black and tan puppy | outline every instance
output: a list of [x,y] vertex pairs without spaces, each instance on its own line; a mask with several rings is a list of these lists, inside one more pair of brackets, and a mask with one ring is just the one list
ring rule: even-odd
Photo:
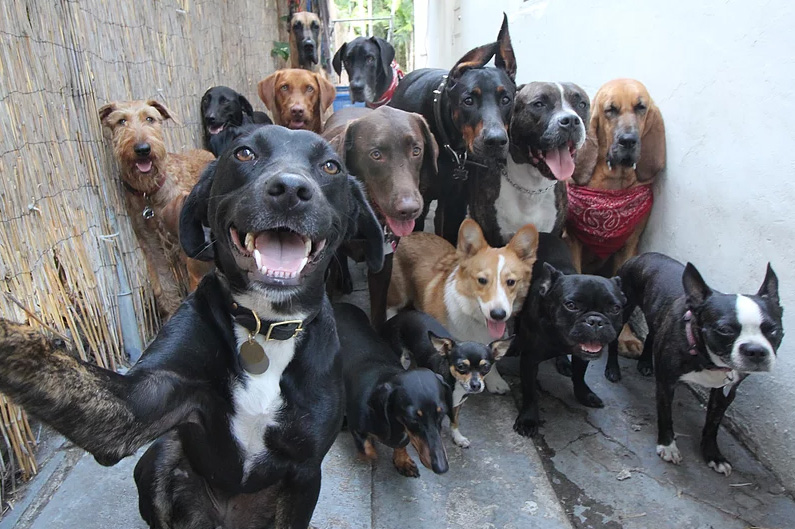
[[534,82],[519,87],[509,130],[510,140],[509,155],[504,166],[493,168],[478,168],[473,171],[473,184],[470,188],[469,206],[470,214],[481,226],[488,243],[495,246],[506,244],[521,227],[531,223],[541,232],[552,233],[561,237],[566,219],[566,181],[570,180],[575,167],[575,155],[585,142],[589,116],[589,99],[584,90],[572,83]]
[[124,376],[76,359],[55,348],[27,328],[0,320],[0,389],[90,453],[103,465],[112,465],[155,439],[135,468],[141,516],[153,528],[191,529],[213,527],[307,529],[321,486],[321,462],[341,427],[343,412],[342,367],[332,309],[323,289],[324,274],[332,254],[344,238],[369,222],[374,235],[370,263],[378,268],[383,247],[379,227],[357,181],[348,175],[334,150],[316,134],[277,127],[260,127],[237,138],[234,145],[209,167],[185,203],[180,230],[186,253],[196,257],[205,246],[202,224],[209,225],[216,267],[168,321],[137,363]]
[[273,124],[265,112],[254,111],[250,102],[241,94],[226,86],[216,86],[207,90],[202,97],[200,108],[204,147],[217,157],[229,141],[236,136],[237,132],[230,134],[228,129],[239,127],[246,124]]
[[537,395],[538,363],[551,358],[571,354],[572,379],[575,397],[582,404],[589,407],[603,407],[602,400],[585,384],[584,377],[589,361],[598,359],[610,343],[617,337],[622,325],[622,311],[625,301],[620,279],[616,277],[609,279],[593,275],[577,274],[572,264],[568,246],[561,239],[550,234],[542,233],[539,237],[538,255],[534,267],[531,287],[522,309],[517,318],[516,335],[508,354],[520,354],[520,371],[522,390],[522,405],[513,429],[522,436],[531,436],[536,433],[540,422]]
[[[380,272],[368,274],[372,320],[377,329],[385,322],[387,294],[392,270],[392,255],[400,239],[413,231],[417,217],[421,214],[424,205],[419,183],[435,178],[437,171],[438,146],[423,116],[384,106],[374,110],[350,107],[336,112],[328,121],[323,135],[335,148],[348,168],[363,184],[371,205],[381,221],[387,241],[384,266]],[[348,255],[355,258],[360,252],[352,246],[362,246],[351,240],[343,246]],[[350,281],[346,264],[342,262],[343,281]]]
[[442,422],[451,409],[451,391],[439,375],[428,369],[422,368],[404,370],[398,357],[391,350],[389,345],[373,330],[365,313],[356,306],[344,302],[333,305],[340,338],[346,401],[347,424],[359,453],[364,459],[373,460],[377,456],[371,441],[376,439],[393,449],[393,464],[400,474],[409,477],[419,477],[419,470],[406,449],[409,442],[415,448],[423,465],[439,475],[448,471],[447,455],[441,436]]
[[[769,264],[764,280],[756,295],[724,294],[710,288],[692,263],[686,266],[671,258],[658,253],[646,253],[626,261],[619,271],[627,297],[626,316],[638,305],[645,315],[649,328],[640,363],[650,370],[653,357],[656,386],[658,425],[657,453],[663,460],[677,464],[683,460],[676,444],[672,419],[674,390],[677,382],[682,381],[711,389],[701,441],[702,454],[709,467],[727,476],[732,472],[732,466],[720,452],[717,442],[718,429],[726,410],[735,398],[738,385],[749,373],[772,371],[783,335],[782,318],[783,310],[779,303],[778,279]],[[617,371],[617,343],[611,345],[611,362]]]
[[442,376],[447,384],[452,390],[451,429],[453,441],[460,447],[468,448],[471,442],[459,431],[459,416],[462,405],[470,394],[481,393],[485,387],[484,378],[491,370],[493,365],[504,356],[510,346],[512,338],[494,341],[487,345],[470,341],[455,341],[448,331],[434,317],[419,311],[410,310],[400,312],[386,322],[382,334],[398,357],[408,354],[409,358],[419,367],[427,368]]
[[[389,105],[404,110],[421,114],[428,122],[440,148],[438,178],[423,184],[425,210],[417,222],[417,231],[422,231],[429,204],[433,200],[438,200],[435,216],[435,231],[455,246],[459,227],[467,213],[467,181],[471,167],[493,165],[506,159],[508,152],[508,129],[514,104],[516,63],[505,16],[497,41],[471,50],[460,59],[449,72],[441,69],[422,69],[411,72],[400,82]],[[484,66],[494,57],[495,67]]]
[[395,62],[395,50],[390,43],[379,37],[358,37],[349,43],[343,43],[332,59],[332,65],[337,74],[341,77],[343,67],[348,74],[351,99],[352,103],[363,102],[370,108],[376,108],[389,103],[403,75]]

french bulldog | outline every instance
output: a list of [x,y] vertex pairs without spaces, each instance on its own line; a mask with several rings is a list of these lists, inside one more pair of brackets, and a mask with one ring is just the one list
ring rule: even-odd
[[[637,305],[642,309],[648,323],[649,331],[639,363],[647,372],[653,366],[655,372],[658,428],[657,453],[663,460],[677,464],[681,462],[682,457],[676,445],[672,419],[672,404],[676,382],[681,381],[711,388],[705,425],[702,432],[701,447],[702,454],[709,467],[727,476],[732,472],[732,466],[721,453],[717,444],[717,431],[727,408],[735,398],[738,385],[750,372],[768,372],[773,369],[783,335],[781,307],[779,301],[777,277],[769,263],[762,286],[755,295],[724,294],[710,288],[692,263],[685,265],[663,254],[646,253],[628,260],[618,271],[627,299],[624,313],[626,318]],[[611,344],[611,357],[618,344]]]
[[516,321],[516,335],[508,354],[520,354],[520,373],[522,389],[522,405],[513,429],[522,436],[536,435],[540,420],[537,396],[538,363],[551,358],[572,354],[572,378],[575,397],[582,404],[589,407],[603,407],[603,401],[585,384],[584,377],[589,361],[598,359],[609,344],[615,340],[623,325],[622,312],[625,301],[621,288],[621,280],[617,277],[610,278],[576,273],[568,247],[559,237],[545,233],[539,233],[538,257],[534,267],[530,290]]

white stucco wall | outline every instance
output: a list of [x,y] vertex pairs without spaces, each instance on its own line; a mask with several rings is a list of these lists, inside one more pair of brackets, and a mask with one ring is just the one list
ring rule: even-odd
[[[642,251],[658,250],[682,261],[693,261],[713,288],[726,292],[755,292],[763,279],[766,262],[771,261],[778,275],[785,314],[784,330],[795,336],[795,123],[795,2],[788,0],[749,1],[745,0],[679,0],[594,2],[585,0],[416,0],[417,4],[429,3],[423,31],[428,66],[449,68],[466,50],[496,39],[503,11],[508,14],[512,39],[517,57],[519,82],[538,80],[578,82],[592,97],[601,84],[616,77],[634,77],[644,82],[663,113],[667,131],[667,170],[655,186],[655,205],[642,245]],[[745,441],[784,481],[789,490],[795,490],[795,341],[785,336],[773,374],[751,376],[742,386],[728,414],[744,433]]]

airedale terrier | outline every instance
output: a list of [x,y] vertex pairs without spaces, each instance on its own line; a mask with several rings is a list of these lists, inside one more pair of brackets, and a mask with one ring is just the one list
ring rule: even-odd
[[210,264],[188,258],[181,249],[178,229],[181,209],[185,199],[208,163],[215,158],[209,151],[193,150],[177,154],[166,152],[161,123],[172,117],[172,113],[159,101],[135,101],[111,102],[98,110],[102,125],[110,130],[114,153],[120,166],[126,206],[145,257],[148,271],[159,312],[163,318],[168,318],[177,308],[188,291],[194,290],[205,273],[211,268]]

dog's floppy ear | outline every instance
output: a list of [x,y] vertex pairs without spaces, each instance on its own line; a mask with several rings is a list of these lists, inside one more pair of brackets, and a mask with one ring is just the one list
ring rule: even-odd
[[602,117],[602,109],[596,106],[596,99],[591,107],[591,114],[586,135],[586,139],[584,145],[575,153],[575,167],[572,177],[573,181],[579,185],[586,185],[592,178],[599,154],[599,143],[600,125]]
[[162,103],[154,99],[146,100],[146,104],[151,106],[155,108],[160,114],[164,120],[172,119],[176,124],[181,125],[181,122],[177,118],[175,114],[171,111]]
[[392,69],[391,65],[395,57],[395,51],[392,45],[384,39],[375,36],[370,38],[370,39],[378,48],[380,52],[380,57],[382,72],[387,78],[392,74]]
[[343,64],[343,60],[347,46],[347,42],[342,44],[335,54],[332,59],[332,65],[334,70],[338,76],[341,76]]
[[265,105],[271,112],[275,112],[275,85],[280,72],[276,72],[261,80],[258,84],[258,95]]
[[504,17],[501,28],[498,35],[497,44],[497,49],[495,53],[495,67],[504,70],[511,80],[515,81],[517,66],[509,32],[507,14],[504,13]]
[[242,112],[248,116],[253,117],[253,108],[251,104],[246,97],[241,94],[238,97]]
[[428,337],[432,345],[437,352],[442,356],[447,357],[455,345],[452,339],[438,336],[432,331],[428,331]]
[[491,60],[498,48],[498,44],[494,42],[473,49],[464,55],[454,66],[450,71],[448,78],[450,87],[455,84],[467,70],[482,67]]
[[778,305],[779,305],[779,291],[777,275],[775,273],[770,263],[768,263],[765,277],[757,295],[761,297],[766,298]]
[[[348,151],[352,149],[354,145],[354,137],[356,133],[358,119],[350,121],[344,125],[325,131],[326,133],[331,131],[341,129],[339,133],[327,140],[342,160],[349,172],[353,172],[348,165]],[[326,135],[324,132],[324,138]]]
[[546,296],[552,288],[554,284],[563,274],[552,265],[545,262],[542,269],[539,283],[538,292],[541,297]]
[[384,438],[387,439],[391,436],[391,427],[390,408],[392,397],[395,391],[394,386],[388,382],[384,382],[375,387],[368,401],[368,406],[374,413],[383,414],[384,421],[387,431]]
[[459,229],[457,251],[461,258],[472,256],[482,249],[489,247],[481,228],[473,219],[467,218],[462,223]]
[[439,149],[437,141],[432,133],[426,120],[422,115],[415,113],[411,113],[411,117],[417,121],[423,136],[424,144],[424,151],[423,160],[420,177],[420,182],[425,182],[429,183],[434,181],[438,173],[438,168],[437,161],[439,154]]
[[336,95],[336,90],[333,84],[319,74],[315,74],[319,89],[319,95],[318,100],[320,104],[321,112],[325,112],[332,104]]
[[110,127],[110,124],[106,121],[109,115],[117,109],[116,102],[112,102],[101,107],[98,111],[99,117],[103,126]]
[[664,122],[659,108],[650,100],[643,132],[640,139],[641,143],[641,150],[640,157],[637,164],[636,174],[639,181],[646,182],[650,181],[664,168],[665,164],[666,147]]
[[514,337],[513,335],[505,339],[497,340],[491,342],[488,346],[491,351],[495,362],[499,360],[506,354],[510,347],[513,341]]
[[349,175],[348,180],[353,200],[352,210],[348,217],[350,221],[346,238],[354,238],[359,234],[363,235],[367,243],[366,258],[369,270],[375,273],[382,269],[384,260],[384,240],[383,231],[370,205],[365,196],[362,186],[354,176]]
[[702,305],[708,297],[712,295],[713,291],[706,283],[696,268],[692,263],[688,262],[683,273],[682,280],[683,285],[686,295],[686,301],[689,308],[694,309]]
[[539,240],[538,229],[532,224],[527,224],[518,230],[508,243],[508,248],[512,251],[523,261],[529,265],[532,266],[535,261]]
[[184,202],[180,213],[179,232],[180,243],[187,256],[191,258],[211,262],[214,258],[213,242],[208,243],[205,238],[205,226],[208,226],[208,205],[213,181],[217,164],[217,159],[208,165]]

